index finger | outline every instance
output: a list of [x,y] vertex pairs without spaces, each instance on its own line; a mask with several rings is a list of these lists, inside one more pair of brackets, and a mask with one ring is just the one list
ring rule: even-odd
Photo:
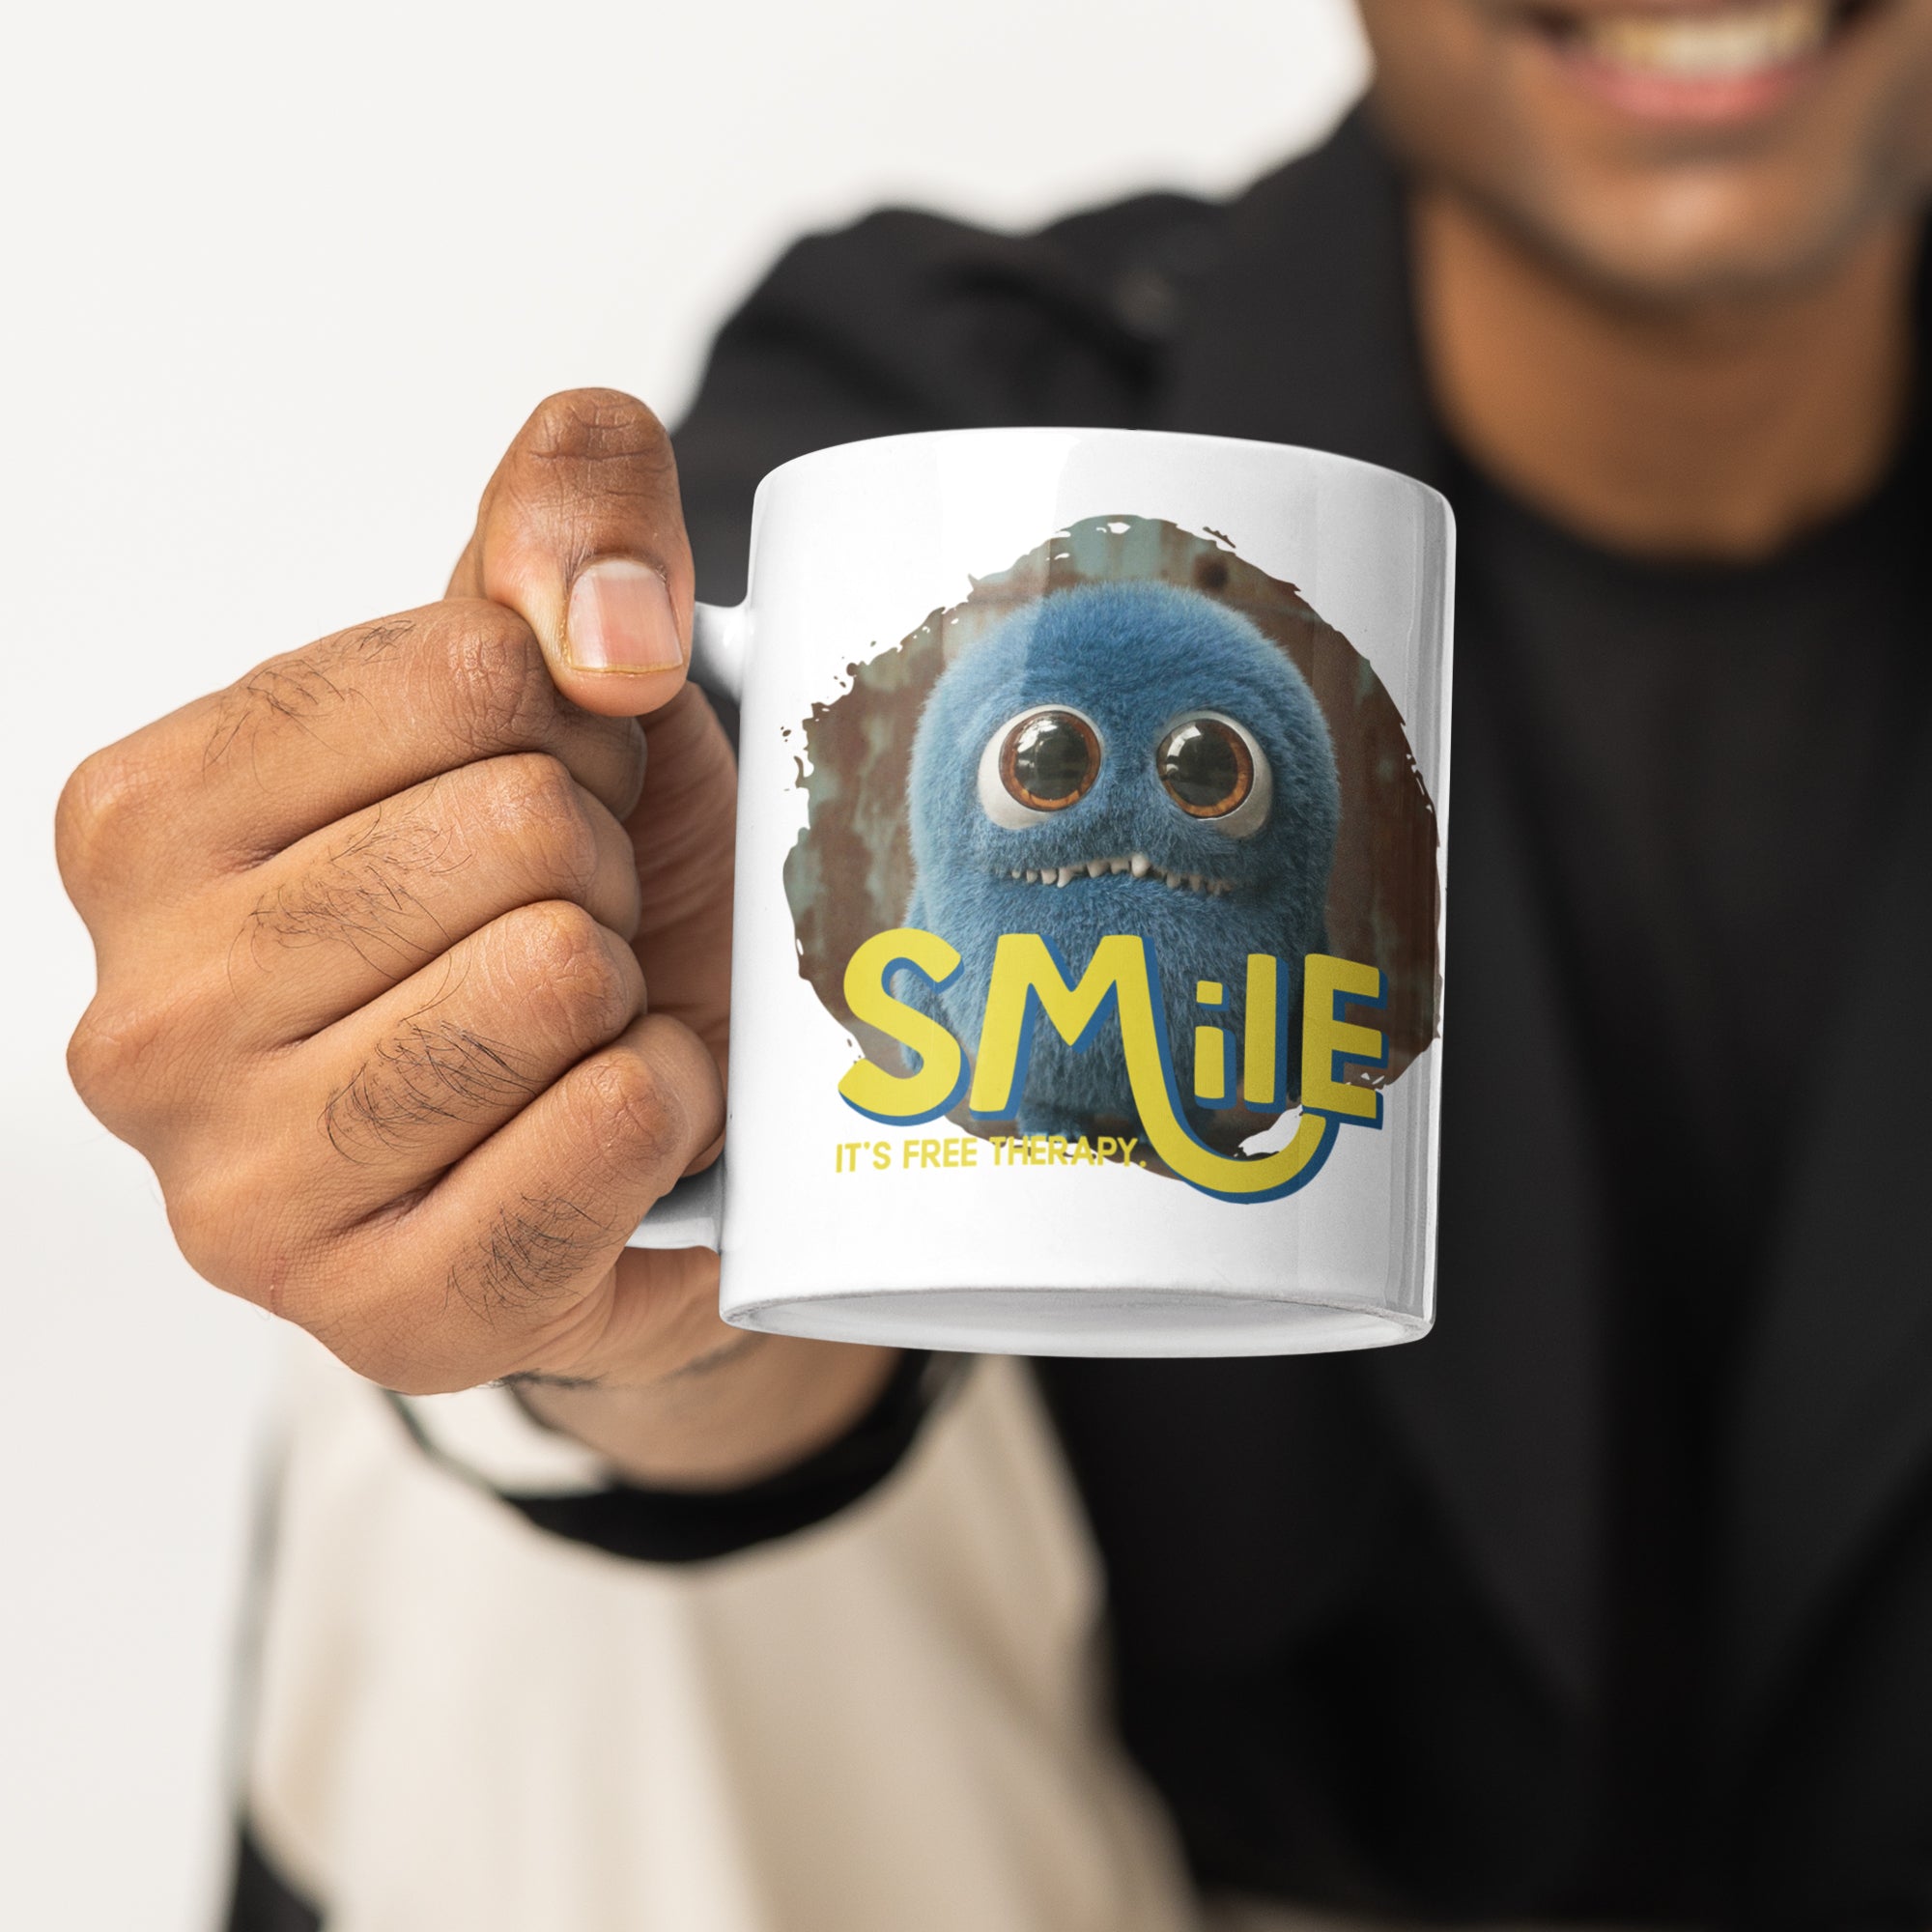
[[314,831],[440,775],[479,760],[516,753],[548,752],[621,820],[637,802],[646,761],[641,731],[628,720],[591,715],[559,696],[528,627],[518,614],[486,601],[449,601],[355,628],[263,665],[236,685],[187,705],[85,761],[62,799],[62,854],[71,892],[174,872],[191,853],[196,868],[233,869],[257,863]]
[[684,683],[692,627],[694,580],[669,438],[654,413],[637,399],[611,389],[582,389],[556,394],[539,405],[508,449],[484,494],[474,532],[451,581],[452,593],[481,595],[517,611],[534,632],[558,689],[577,705],[607,716],[638,716],[668,703]]

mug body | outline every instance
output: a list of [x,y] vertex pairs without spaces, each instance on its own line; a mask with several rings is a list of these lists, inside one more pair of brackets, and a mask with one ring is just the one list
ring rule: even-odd
[[748,597],[735,618],[742,660],[741,759],[722,1312],[744,1328],[851,1341],[1031,1353],[1161,1355],[1313,1351],[1410,1340],[1432,1322],[1453,524],[1437,493],[1375,466],[1291,447],[1159,433],[1030,429],[923,434],[822,450],[775,470],[756,495]]

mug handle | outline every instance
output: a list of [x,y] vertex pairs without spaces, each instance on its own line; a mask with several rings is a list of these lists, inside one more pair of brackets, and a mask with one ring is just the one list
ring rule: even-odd
[[690,677],[704,690],[724,696],[735,703],[742,700],[743,678],[748,632],[748,605],[721,607],[698,603],[694,606],[694,627]]
[[[627,1247],[654,1249],[719,1248],[723,1217],[725,1161],[724,1153],[707,1169],[682,1179],[652,1207],[627,1240]],[[695,608],[690,677],[702,688],[737,701],[742,696],[748,627],[746,605],[726,608],[698,603]]]

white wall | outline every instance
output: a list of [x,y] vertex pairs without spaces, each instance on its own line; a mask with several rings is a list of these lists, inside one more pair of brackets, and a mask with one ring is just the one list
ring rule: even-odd
[[544,392],[591,381],[632,388],[672,415],[690,392],[705,334],[787,236],[891,197],[1015,224],[1147,184],[1225,188],[1320,133],[1360,83],[1364,60],[1344,0],[987,0],[944,9],[902,0],[704,0],[685,8],[614,0],[286,7],[39,5],[10,27],[0,73],[4,609],[8,944],[0,960],[11,1026],[0,1091],[5,1373],[0,1420],[0,1923],[27,1927],[183,1929],[210,1924],[226,1844],[226,1695],[250,1504],[275,1392],[273,1324],[195,1281],[172,1251],[152,1177],[86,1117],[65,1085],[60,1050],[92,982],[87,940],[58,891],[47,828],[61,778],[89,750],[306,638],[436,593],[498,448]]

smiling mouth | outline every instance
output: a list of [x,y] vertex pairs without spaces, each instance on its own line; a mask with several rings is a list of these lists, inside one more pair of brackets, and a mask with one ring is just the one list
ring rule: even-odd
[[1635,111],[1728,118],[1731,113],[1770,105],[1798,83],[1855,20],[1886,0],[1747,0],[1706,5],[1598,7],[1534,3],[1524,10],[1529,22],[1566,66]]
[[1005,875],[1011,881],[1065,887],[1077,879],[1123,875],[1134,881],[1147,880],[1176,890],[1185,890],[1206,895],[1223,895],[1236,891],[1235,881],[1166,869],[1153,864],[1144,852],[1127,855],[1096,858],[1074,864],[1028,869],[1012,868]]
[[1537,25],[1573,54],[1647,78],[1693,80],[1741,80],[1801,62],[1822,49],[1853,8],[1837,0],[1771,0],[1765,4],[1663,12],[1658,10],[1573,14],[1552,10],[1536,14]]

